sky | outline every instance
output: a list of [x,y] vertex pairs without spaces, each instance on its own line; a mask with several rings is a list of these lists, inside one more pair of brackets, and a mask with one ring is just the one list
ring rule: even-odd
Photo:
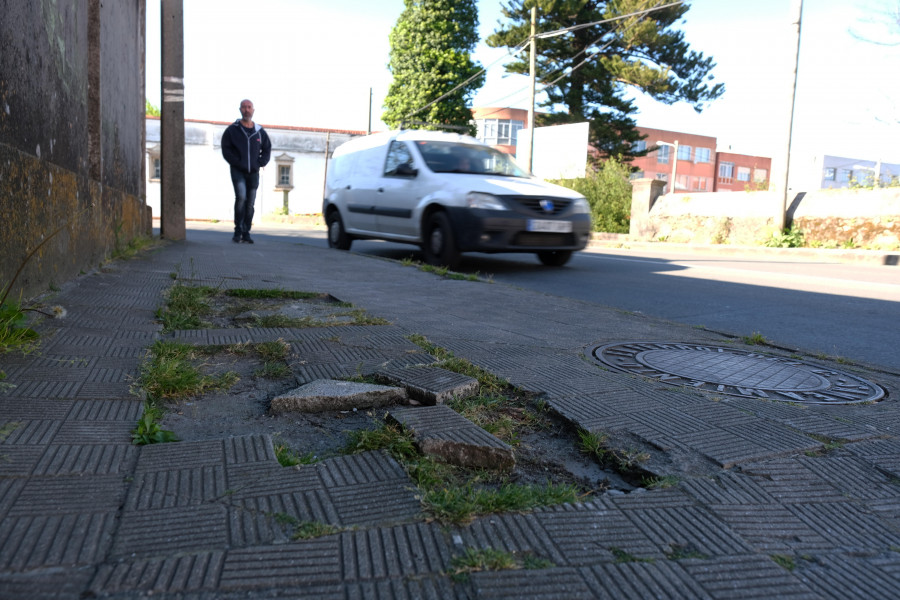
[[[185,118],[228,122],[240,117],[237,106],[245,96],[255,102],[257,123],[366,131],[370,118],[373,131],[385,128],[380,118],[390,81],[388,36],[404,8],[404,0],[241,0],[184,0]],[[804,0],[794,113],[792,155],[826,154],[900,164],[900,85],[896,84],[900,55],[900,25],[889,29],[887,12],[900,6],[897,0]],[[699,114],[688,104],[664,105],[638,92],[633,93],[639,112],[634,116],[639,126],[713,136],[718,139],[718,150],[778,158],[787,148],[797,38],[792,0],[694,0],[679,26],[692,49],[714,58],[713,81],[724,83],[727,92]],[[488,70],[486,84],[475,96],[472,105],[528,108],[529,84],[527,77],[504,74],[505,49],[490,49],[482,41],[472,57]],[[147,2],[147,98],[153,105],[160,106],[160,2]],[[491,35],[501,18],[501,0],[478,0],[481,39]]]

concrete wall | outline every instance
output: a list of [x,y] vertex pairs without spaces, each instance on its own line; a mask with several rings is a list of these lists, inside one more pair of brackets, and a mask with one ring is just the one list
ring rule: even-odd
[[[270,126],[264,125],[273,145],[270,164],[262,170],[255,208],[254,222],[259,222],[263,215],[281,210],[283,206],[283,191],[275,188],[279,180],[275,157],[286,155],[293,159],[293,186],[288,195],[290,214],[312,214],[321,212],[325,171],[325,147],[327,138],[329,155],[336,147],[362,132],[305,130],[300,128]],[[197,121],[185,122],[185,218],[191,220],[233,221],[234,194],[228,165],[221,155],[221,136],[228,123]],[[147,169],[147,203],[152,209],[154,217],[160,216],[160,183],[150,179],[153,151],[158,151],[160,142],[159,120],[148,118],[146,123]]]
[[[655,195],[663,184],[650,185],[653,180],[641,179],[633,182],[631,236],[636,239],[685,243],[759,245],[777,232],[783,196],[773,192],[741,192]],[[852,240],[855,246],[888,249],[900,246],[900,187],[874,190],[821,190],[797,195],[789,205],[788,218],[804,232],[807,243],[827,245],[842,245]]]
[[15,2],[2,0],[0,24],[0,213],[3,217],[0,233],[0,289],[7,285],[26,256],[61,226],[61,230],[41,247],[27,263],[10,293],[29,297],[97,265],[119,245],[123,246],[136,236],[148,232],[150,223],[143,200],[144,29],[146,0],[104,2],[100,0]]

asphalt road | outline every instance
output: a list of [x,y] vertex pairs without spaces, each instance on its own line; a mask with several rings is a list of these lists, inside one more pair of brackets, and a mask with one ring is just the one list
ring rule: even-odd
[[[495,281],[696,326],[740,337],[761,334],[772,344],[812,355],[822,354],[881,368],[895,373],[900,372],[900,267],[842,263],[820,258],[776,257],[764,250],[740,255],[652,250],[597,248],[578,253],[564,268],[543,267],[532,254],[466,254],[458,271],[490,277]],[[422,260],[417,247],[407,245],[355,240],[351,251],[388,258]],[[301,242],[325,248],[325,231],[269,228],[258,229],[254,236],[270,233],[295,236]]]

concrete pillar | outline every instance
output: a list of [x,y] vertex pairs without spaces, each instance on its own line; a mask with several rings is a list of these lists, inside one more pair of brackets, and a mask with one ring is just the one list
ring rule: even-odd
[[630,228],[629,232],[632,239],[639,240],[655,240],[656,229],[650,219],[650,212],[654,204],[663,191],[666,185],[667,181],[646,178],[632,180],[632,194]]
[[184,160],[185,156],[183,54],[183,0],[162,0],[161,13],[161,99],[161,186],[160,217],[161,237],[173,240],[184,240],[186,236],[185,213],[185,181]]

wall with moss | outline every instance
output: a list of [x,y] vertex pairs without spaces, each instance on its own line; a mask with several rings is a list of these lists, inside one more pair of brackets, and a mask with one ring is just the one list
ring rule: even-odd
[[0,289],[8,283],[27,255],[58,230],[26,264],[11,293],[30,297],[98,265],[117,247],[150,230],[150,221],[144,200],[144,0],[125,2],[35,0],[30,2],[5,3],[0,26],[0,242]]

